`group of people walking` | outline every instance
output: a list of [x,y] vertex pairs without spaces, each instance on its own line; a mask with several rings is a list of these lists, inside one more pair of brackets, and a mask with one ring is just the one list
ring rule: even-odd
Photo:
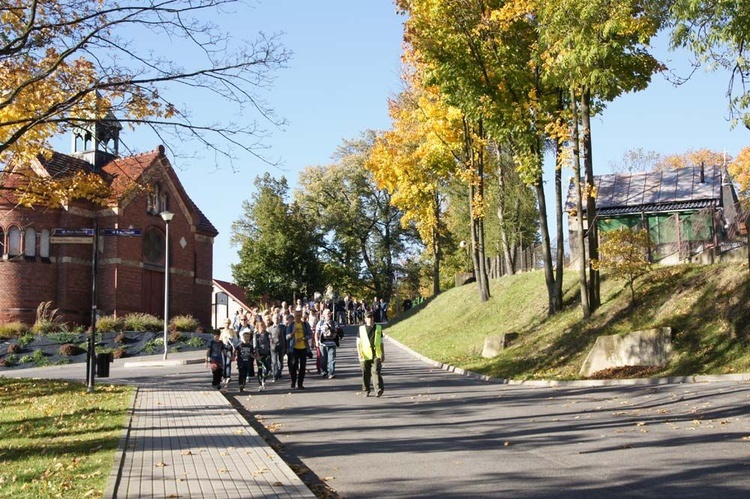
[[[308,360],[315,362],[315,371],[325,378],[332,379],[336,377],[336,352],[344,333],[342,328],[333,318],[333,311],[320,303],[290,306],[284,302],[281,306],[262,312],[255,310],[237,314],[234,320],[226,319],[222,328],[216,331],[206,350],[205,365],[210,368],[212,375],[212,386],[217,389],[226,388],[231,383],[233,363],[237,367],[239,391],[244,392],[248,382],[253,377],[257,377],[259,391],[264,391],[267,381],[274,382],[281,380],[286,359],[292,389],[305,390],[304,382],[308,368]],[[357,350],[362,372],[362,390],[369,396],[373,391],[380,397],[384,391],[381,372],[384,355],[381,325],[375,325],[374,311],[366,309],[357,338]]]

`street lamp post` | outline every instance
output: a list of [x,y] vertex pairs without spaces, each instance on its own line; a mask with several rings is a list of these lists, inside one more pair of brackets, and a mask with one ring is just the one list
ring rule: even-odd
[[164,295],[164,318],[163,333],[164,353],[163,357],[166,361],[168,353],[168,330],[169,294],[169,224],[175,214],[168,211],[162,211],[160,214],[165,223],[165,272]]

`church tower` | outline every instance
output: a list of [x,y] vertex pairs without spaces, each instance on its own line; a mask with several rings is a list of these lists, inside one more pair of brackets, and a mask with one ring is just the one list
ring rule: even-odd
[[122,126],[111,110],[106,113],[104,118],[92,121],[75,127],[72,132],[72,156],[83,159],[92,165],[94,171],[98,171],[103,166],[119,156],[119,136]]

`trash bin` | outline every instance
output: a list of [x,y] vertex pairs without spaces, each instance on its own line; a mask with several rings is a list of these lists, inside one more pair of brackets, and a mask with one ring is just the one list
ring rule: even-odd
[[102,353],[100,354],[96,354],[96,376],[102,378],[110,376],[110,364],[114,356],[110,353]]

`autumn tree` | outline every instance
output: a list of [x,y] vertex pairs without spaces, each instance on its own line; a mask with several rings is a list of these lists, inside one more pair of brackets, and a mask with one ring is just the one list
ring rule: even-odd
[[[596,209],[594,183],[591,126],[591,116],[606,103],[626,92],[642,90],[650,83],[651,77],[664,67],[648,51],[650,41],[666,20],[663,2],[644,2],[640,0],[625,0],[615,4],[606,0],[550,0],[539,4],[541,51],[541,61],[548,85],[566,89],[570,94],[571,115],[576,122],[571,140],[583,164],[584,182],[581,193],[586,205],[588,244],[588,256],[596,260],[598,253],[598,235],[595,219]],[[588,302],[593,311],[600,305],[598,270],[589,264]],[[584,306],[584,316],[589,314]]]
[[254,182],[255,191],[249,200],[242,201],[243,215],[232,224],[231,244],[239,247],[239,263],[232,265],[232,273],[235,282],[254,296],[268,295],[277,299],[287,299],[293,295],[292,282],[297,283],[299,289],[306,293],[325,288],[322,266],[317,250],[320,245],[319,231],[303,214],[299,206],[287,200],[289,188],[285,178],[276,179],[267,173],[256,178]]
[[635,292],[634,283],[637,278],[650,270],[651,266],[649,252],[652,244],[647,229],[632,230],[624,227],[608,232],[603,236],[600,248],[600,258],[594,261],[595,266],[609,270],[614,278],[624,279],[631,292],[631,303],[635,303]]
[[[263,133],[257,118],[274,124],[277,120],[258,92],[271,82],[272,72],[283,66],[288,57],[275,36],[260,35],[252,42],[237,42],[206,19],[224,14],[241,3],[235,0],[171,0],[118,2],[110,0],[6,0],[0,13],[3,25],[0,35],[0,162],[5,164],[13,156],[19,165],[50,149],[50,137],[104,118],[111,112],[122,122],[134,127],[140,125],[150,128],[169,146],[194,140],[217,157],[231,158],[241,150],[264,160],[259,149]],[[192,117],[189,108],[169,99],[169,90],[177,86],[190,89],[196,101],[216,98],[235,107],[244,118],[238,123],[220,120],[206,121]],[[177,53],[191,55],[179,57],[169,51],[170,47]]]
[[422,88],[416,83],[388,103],[394,129],[382,133],[377,139],[366,164],[380,187],[388,190],[391,194],[391,202],[403,211],[402,226],[414,224],[424,245],[429,248],[432,265],[432,292],[435,296],[440,290],[440,262],[442,258],[442,244],[445,238],[445,223],[443,218],[445,187],[457,170],[456,160],[447,143],[456,143],[460,113],[443,105],[434,89]]
[[740,196],[747,198],[750,194],[750,147],[746,147],[741,150],[737,156],[729,166],[728,170],[734,182],[737,184]]

